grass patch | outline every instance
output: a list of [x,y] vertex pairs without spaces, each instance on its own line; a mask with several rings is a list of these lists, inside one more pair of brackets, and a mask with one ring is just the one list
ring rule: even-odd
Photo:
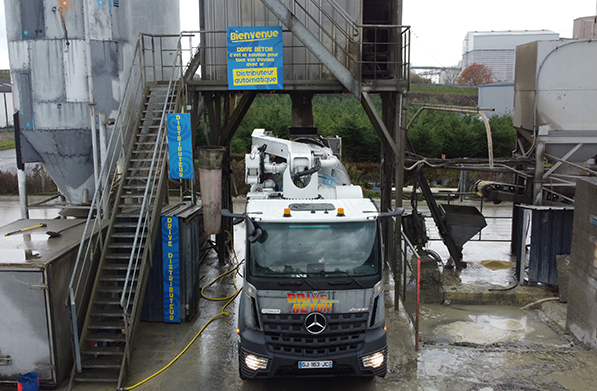
[[14,139],[11,139],[7,140],[0,140],[0,150],[4,150],[13,149],[15,148],[15,143]]
[[0,131],[0,150],[14,149],[15,147],[14,132],[8,128],[7,128]]

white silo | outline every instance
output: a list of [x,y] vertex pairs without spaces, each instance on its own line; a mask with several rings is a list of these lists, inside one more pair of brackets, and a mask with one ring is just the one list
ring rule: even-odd
[[20,110],[18,136],[23,163],[41,162],[70,204],[82,204],[94,190],[94,157],[99,141],[97,112],[104,111],[109,118],[116,113],[134,47],[140,32],[156,34],[179,34],[179,1],[133,0],[41,0],[33,2],[25,0],[5,0],[5,9],[9,55],[15,104],[15,110]]

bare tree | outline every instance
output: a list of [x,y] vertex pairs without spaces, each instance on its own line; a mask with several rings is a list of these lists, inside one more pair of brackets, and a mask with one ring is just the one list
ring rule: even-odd
[[457,84],[459,76],[460,76],[460,70],[458,67],[454,66],[455,67],[450,67],[443,69],[440,75],[440,83],[443,84],[449,85],[453,85]]

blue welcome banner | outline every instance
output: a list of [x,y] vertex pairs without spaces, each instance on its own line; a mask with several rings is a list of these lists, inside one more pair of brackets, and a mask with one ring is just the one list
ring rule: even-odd
[[163,278],[164,306],[164,322],[181,323],[180,295],[180,289],[179,226],[177,217],[169,216],[162,216],[161,220],[162,242]]
[[255,27],[227,27],[228,88],[232,90],[274,90],[283,88],[283,49],[282,26],[259,26]]
[[193,162],[191,126],[189,113],[172,113],[167,115],[168,140],[169,154],[170,179],[193,179]]

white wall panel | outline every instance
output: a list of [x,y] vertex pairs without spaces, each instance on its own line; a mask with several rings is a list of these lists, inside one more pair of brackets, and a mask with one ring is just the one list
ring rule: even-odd
[[31,41],[31,69],[33,97],[33,101],[52,101],[63,100],[65,97],[64,85],[63,56],[62,57],[63,48],[61,40],[39,40],[37,41]]
[[66,96],[66,101],[74,102],[89,101],[87,78],[86,56],[85,53],[86,43],[82,40],[71,40],[67,50],[64,51],[63,61],[64,63],[64,77]]

